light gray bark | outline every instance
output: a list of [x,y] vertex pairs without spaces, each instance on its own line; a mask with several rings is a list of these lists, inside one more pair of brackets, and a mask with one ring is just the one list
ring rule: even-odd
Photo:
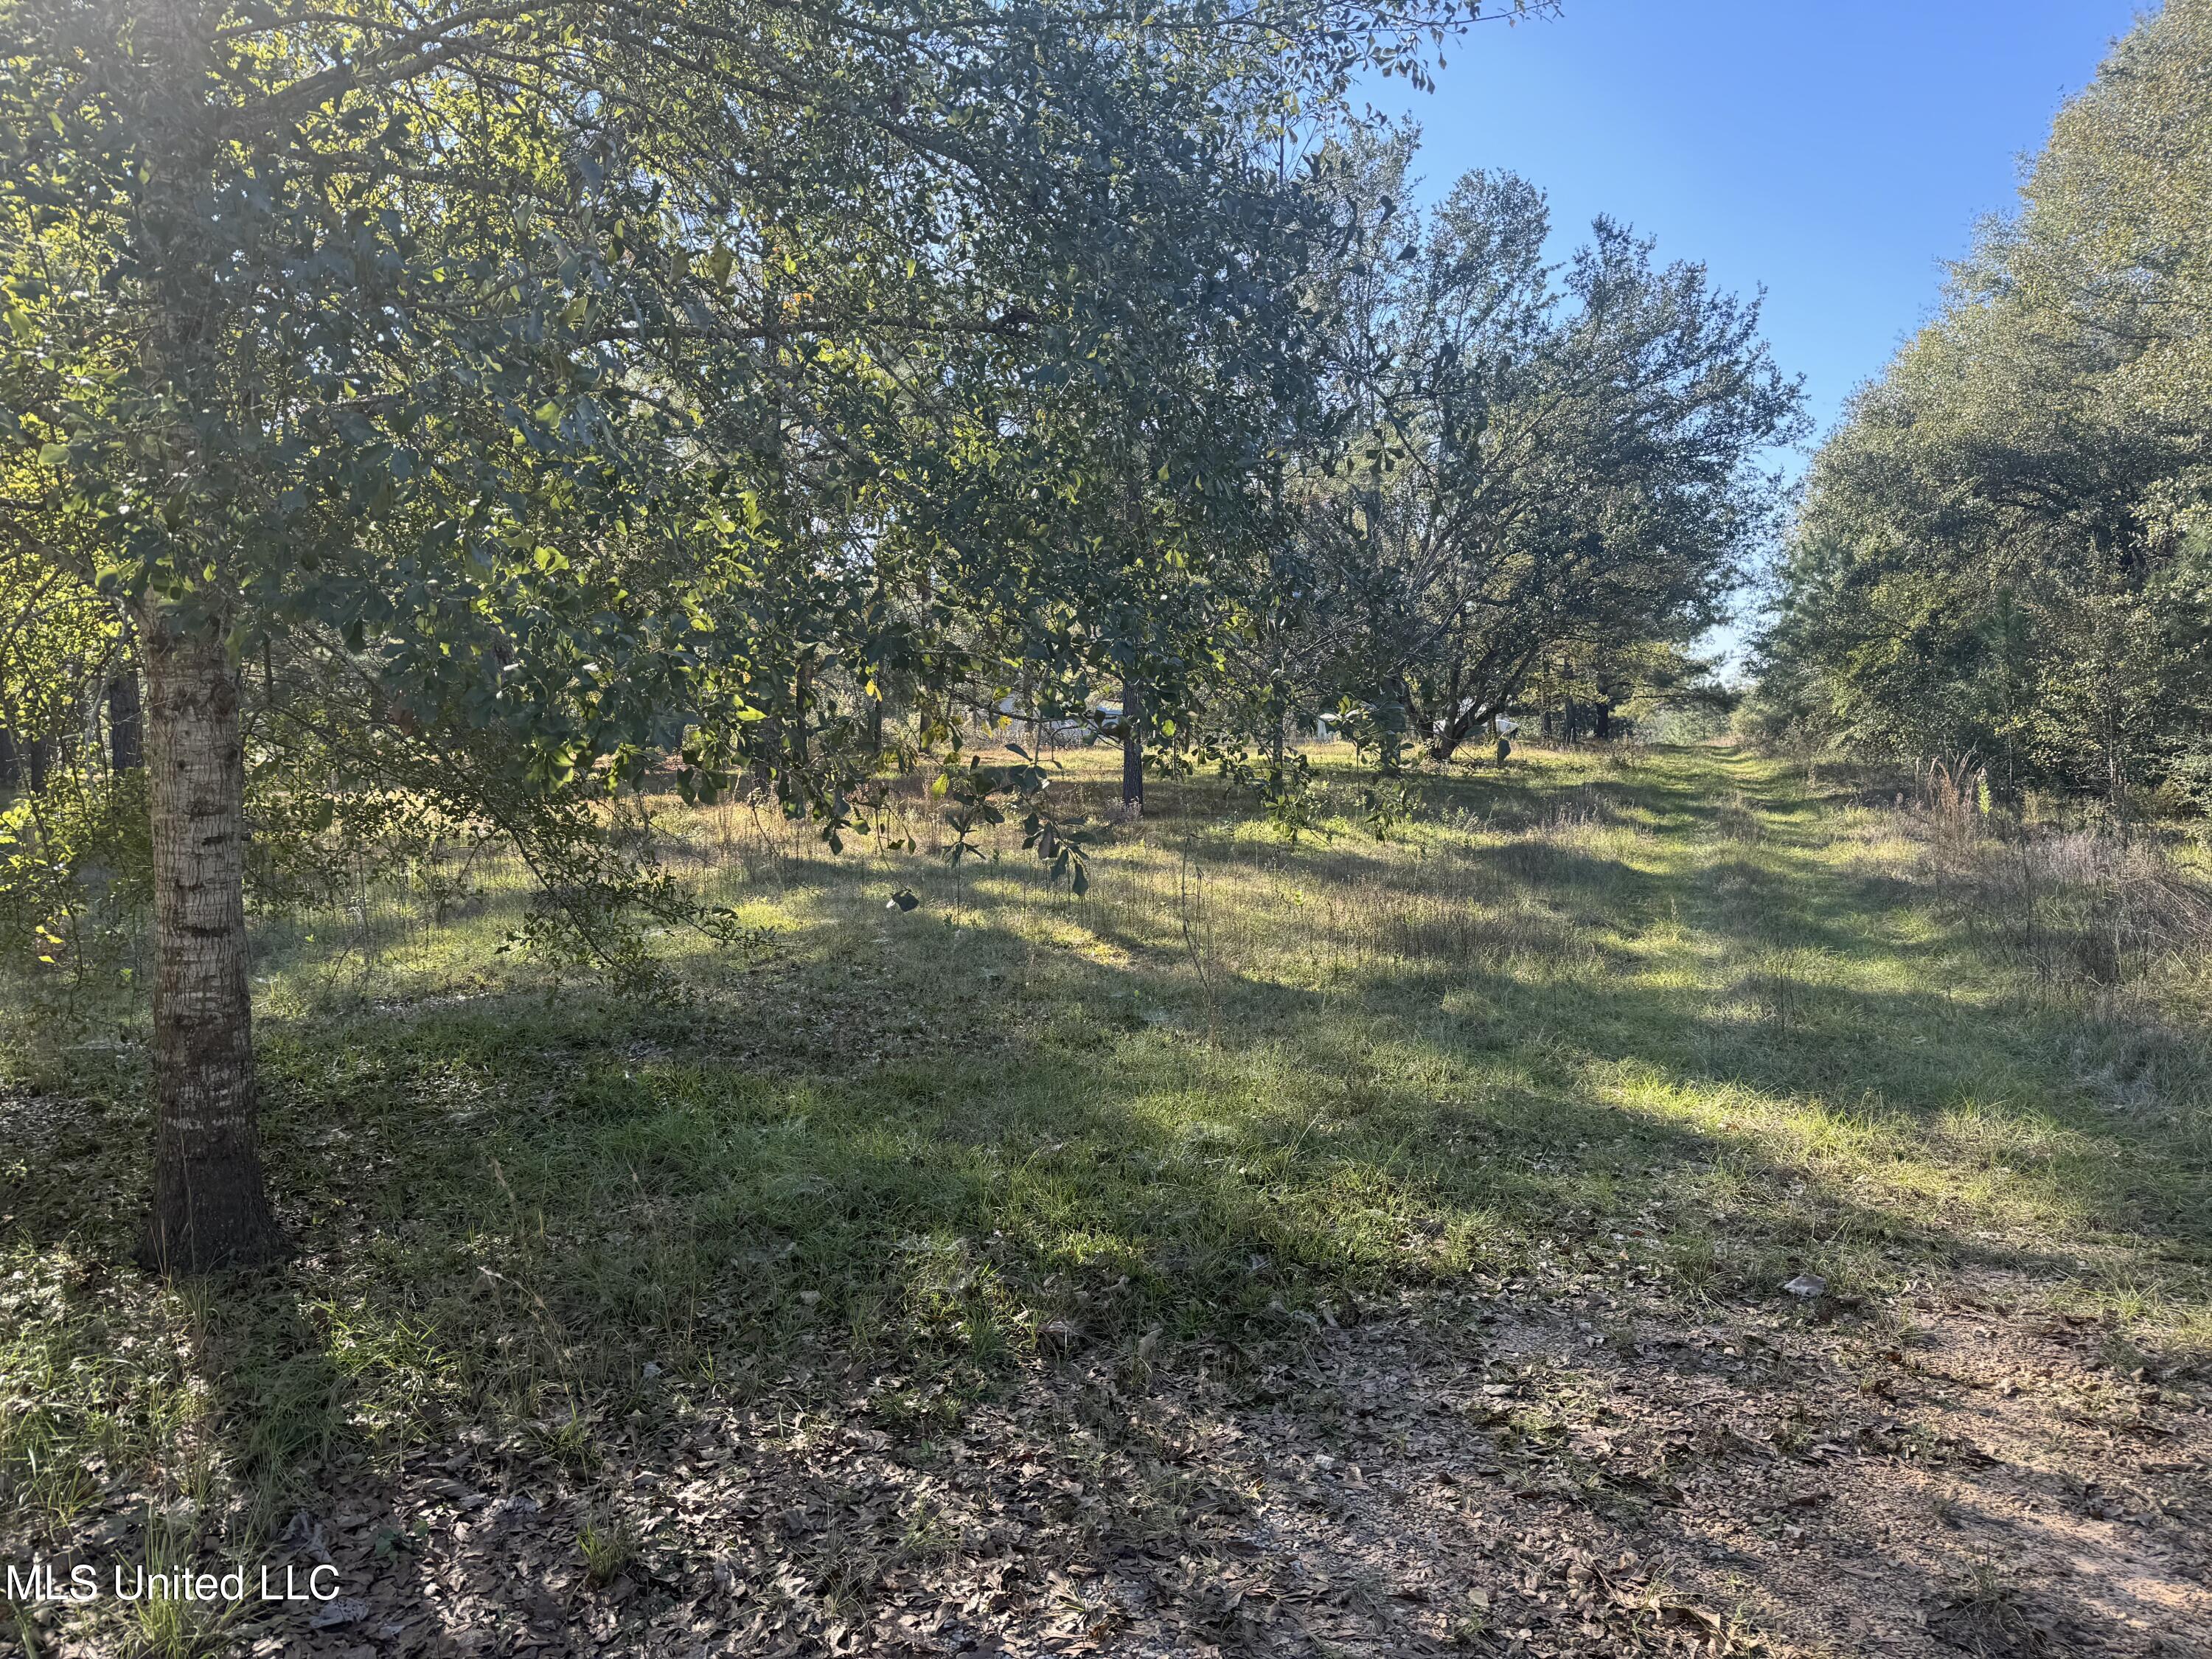
[[191,1273],[267,1261],[283,1249],[263,1183],[252,1051],[250,989],[244,908],[244,776],[238,681],[218,641],[149,614],[140,630],[148,681],[145,733],[155,888],[154,1074],[155,1125],[153,1211],[146,1249],[161,1269]]

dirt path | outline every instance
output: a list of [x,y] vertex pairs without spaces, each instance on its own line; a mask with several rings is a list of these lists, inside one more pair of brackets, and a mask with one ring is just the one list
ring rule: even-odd
[[2197,1396],[2100,1364],[2101,1331],[2018,1311],[2015,1285],[1992,1274],[1914,1308],[1908,1340],[1789,1309],[1697,1326],[1649,1317],[1630,1287],[1583,1272],[1548,1288],[1480,1287],[1328,1333],[1297,1359],[1229,1376],[1149,1375],[1081,1358],[1035,1367],[945,1438],[884,1431],[882,1377],[834,1407],[786,1416],[703,1413],[627,1462],[623,1507],[646,1547],[609,1585],[590,1586],[571,1541],[595,1515],[553,1462],[426,1458],[396,1486],[343,1496],[297,1521],[288,1545],[303,1561],[330,1559],[364,1595],[325,1632],[266,1639],[257,1653],[765,1655],[872,1654],[1389,1655],[1392,1654],[2202,1655],[2212,1639],[2212,1422]]

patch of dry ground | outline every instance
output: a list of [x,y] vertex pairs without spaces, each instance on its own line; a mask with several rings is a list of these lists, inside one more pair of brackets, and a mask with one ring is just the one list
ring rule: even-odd
[[[1503,1285],[1381,1310],[1266,1364],[1230,1354],[1068,1354],[1025,1368],[1003,1398],[957,1415],[895,1375],[848,1378],[782,1411],[672,1408],[675,1439],[633,1444],[590,1499],[556,1459],[513,1445],[463,1444],[295,1516],[276,1559],[337,1565],[345,1591],[302,1632],[297,1613],[236,1631],[241,1651],[375,1659],[421,1655],[1136,1655],[1636,1654],[2183,1656],[2212,1651],[2212,1428],[2202,1384],[2114,1368],[2103,1328],[2021,1309],[2021,1286],[1990,1273],[1918,1299],[1902,1329],[1815,1304],[1688,1324],[1607,1288],[1547,1299]],[[613,1541],[597,1582],[575,1540],[588,1529]]]

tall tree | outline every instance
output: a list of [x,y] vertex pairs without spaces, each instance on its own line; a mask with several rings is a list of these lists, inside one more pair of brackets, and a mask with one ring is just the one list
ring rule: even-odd
[[1650,244],[1604,219],[1563,270],[1545,261],[1549,216],[1540,192],[1510,175],[1468,174],[1424,224],[1403,210],[1403,153],[1380,154],[1366,164],[1364,190],[1376,204],[1358,218],[1340,299],[1342,397],[1354,417],[1309,491],[1313,567],[1336,612],[1358,618],[1347,664],[1441,760],[1511,702],[1548,654],[1604,653],[1650,641],[1686,641],[1709,626],[1769,519],[1778,486],[1757,465],[1760,452],[1798,429],[1800,390],[1778,371],[1759,332],[1759,307],[1712,289],[1702,266],[1654,264]]

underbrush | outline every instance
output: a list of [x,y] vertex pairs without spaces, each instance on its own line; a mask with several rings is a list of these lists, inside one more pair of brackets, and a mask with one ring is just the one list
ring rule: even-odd
[[2007,973],[2023,995],[2097,997],[2138,989],[2148,994],[2143,1006],[2195,1002],[2212,949],[2212,870],[2201,843],[2166,825],[2116,824],[2100,814],[2077,812],[2054,821],[1991,808],[1978,774],[1952,775],[1940,765],[1923,771],[1910,793],[1899,789],[1887,804],[1856,812],[1853,825],[1869,844],[1887,845],[1901,874],[1930,892],[1963,945]]

